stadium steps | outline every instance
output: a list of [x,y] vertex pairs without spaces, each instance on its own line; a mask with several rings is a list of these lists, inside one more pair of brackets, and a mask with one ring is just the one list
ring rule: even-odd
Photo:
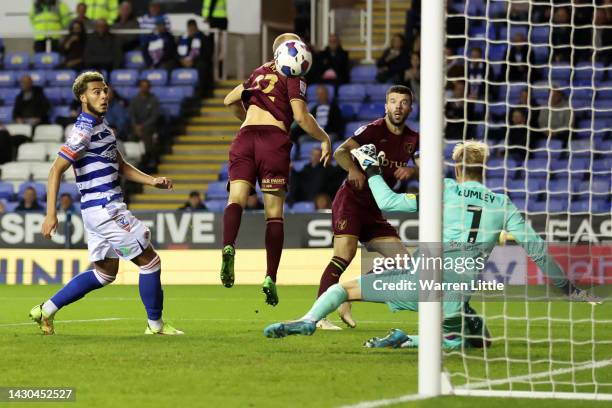
[[172,191],[162,191],[148,186],[144,188],[142,193],[132,195],[130,208],[137,210],[150,210],[177,209],[187,201],[189,193],[194,190],[199,191],[205,195],[209,183],[217,181],[219,173],[223,165],[227,161],[230,144],[239,128],[240,123],[223,104],[223,99],[228,92],[242,81],[220,81],[214,91],[214,97],[204,100],[198,116],[190,118],[187,124],[185,133],[176,137],[172,149],[172,153],[163,155],[158,168],[159,174],[173,179],[175,187]]

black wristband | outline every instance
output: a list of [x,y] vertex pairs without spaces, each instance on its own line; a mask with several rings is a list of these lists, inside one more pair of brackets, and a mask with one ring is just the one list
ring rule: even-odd
[[368,178],[373,177],[371,176],[381,175],[381,173],[380,166],[376,165],[369,165],[371,166],[367,167],[365,171]]

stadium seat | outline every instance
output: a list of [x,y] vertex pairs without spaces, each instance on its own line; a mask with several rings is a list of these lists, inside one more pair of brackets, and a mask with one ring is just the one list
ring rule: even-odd
[[19,202],[10,202],[10,201],[5,203],[5,209],[7,213],[10,213],[15,212],[16,208],[19,206]]
[[347,84],[339,86],[338,95],[338,100],[341,102],[360,102],[364,101],[366,95],[364,86],[357,84]]
[[75,96],[74,95],[71,87],[62,87],[61,90],[63,102],[68,104],[75,100]]
[[48,53],[38,53],[34,54],[34,58],[33,65],[34,69],[46,69],[51,70],[58,66],[60,62],[60,57],[58,53],[54,52]]
[[14,188],[12,184],[10,183],[4,182],[0,182],[0,199],[7,200],[12,200],[14,195]]
[[563,192],[567,193],[571,191],[570,183],[568,177],[560,177],[558,178],[549,182],[548,187],[548,191],[551,192]]
[[76,175],[74,171],[66,171],[63,175],[63,182],[74,183],[76,183]]
[[58,195],[59,197],[63,194],[70,194],[74,201],[78,201],[79,199],[80,194],[77,185],[73,183],[61,183],[59,188]]
[[36,182],[46,183],[48,179],[49,173],[52,163],[50,162],[38,162],[36,163],[32,163],[30,168],[32,177],[32,179]]
[[63,144],[59,143],[47,142],[49,143],[45,143],[47,156],[49,161],[53,161],[57,155],[62,145]]
[[[51,122],[55,122],[58,117],[70,117],[71,113],[71,111],[70,106],[53,106],[51,110],[50,118]],[[62,133],[63,135],[63,131],[62,129]]]
[[321,86],[323,86],[327,88],[329,99],[331,101],[333,100],[335,95],[335,91],[333,86],[328,84],[312,84],[308,86],[307,91],[307,100],[310,102],[316,102],[317,98],[316,95],[317,89]]
[[176,118],[180,117],[181,111],[181,105],[178,103],[162,103],[161,106],[161,111],[163,115],[167,118]]
[[111,76],[111,83],[114,87],[131,86],[135,86],[139,78],[137,69],[117,69],[112,71]]
[[573,213],[589,213],[590,211],[590,203],[588,199],[584,200],[575,200],[571,202],[570,207],[570,211]]
[[124,142],[123,145],[125,152],[126,160],[134,164],[138,164],[142,158],[143,152],[141,147],[140,142]]
[[138,87],[134,86],[126,86],[122,87],[119,87],[114,90],[122,97],[129,100],[133,99],[137,94],[139,90],[138,91]]
[[50,86],[61,87],[71,87],[76,77],[76,72],[73,70],[69,70],[63,69],[61,70],[54,70],[47,73],[47,81]]
[[27,161],[28,162],[41,162],[46,161],[47,156],[46,149],[46,145],[41,143],[24,143],[19,146],[17,156],[17,160],[21,162]]
[[19,79],[26,75],[30,76],[32,80],[34,86],[37,86],[44,87],[47,81],[47,72],[42,70],[27,70],[29,71],[24,71],[19,77]]
[[60,87],[45,87],[44,89],[44,93],[47,98],[53,107],[54,104],[55,105],[61,104],[63,100],[62,88]]
[[574,82],[589,84],[596,83],[600,83],[603,79],[605,73],[604,70],[604,65],[600,63],[594,63],[589,62],[587,63],[580,63],[575,66],[573,70],[573,78]]
[[507,52],[507,45],[490,45],[487,47],[481,48],[486,52],[485,55],[487,60],[492,62],[496,62],[505,61],[505,57]]
[[[595,172],[609,172],[612,168],[612,158],[608,157],[603,157],[599,159],[594,161],[592,170]],[[598,147],[599,150],[602,147]]]
[[309,163],[309,160],[305,159],[301,159],[303,160],[295,160],[291,162],[291,167],[293,171],[297,172],[301,172],[303,169],[305,165]]
[[303,201],[305,202],[295,202],[291,208],[291,211],[295,213],[310,213],[315,211],[315,206],[313,202],[307,202]]
[[374,83],[376,80],[377,69],[375,65],[360,65],[352,68],[350,74],[351,82],[362,83]]
[[[344,103],[339,106],[341,113],[342,116],[345,121],[350,121],[354,119],[355,117],[355,104],[349,103]],[[356,104],[359,105],[361,104]]]
[[208,210],[212,212],[219,213],[223,212],[227,204],[227,200],[206,200],[205,204]]
[[354,136],[356,131],[361,127],[365,125],[368,122],[359,121],[355,121],[357,122],[350,122],[346,124],[345,130],[345,134],[346,138]]
[[206,192],[206,200],[213,199],[227,199],[228,195],[226,182],[221,181],[208,184],[208,188]]
[[11,71],[0,71],[0,87],[7,88],[13,87],[17,85],[17,76],[15,72]]
[[[531,50],[534,56],[534,62],[537,64],[546,64],[549,62],[550,50],[550,46],[548,45],[532,45]],[[546,77],[543,78],[546,79]]]
[[176,87],[181,89],[184,97],[187,98],[191,98],[192,96],[193,98],[195,86],[185,85],[173,85]]
[[7,123],[12,121],[12,118],[13,106],[0,106],[0,123]]
[[547,210],[547,205],[546,201],[538,201],[532,200],[530,199],[527,204],[527,211],[531,213],[539,212],[544,214]]
[[2,100],[2,104],[5,105],[14,105],[17,95],[22,91],[18,88],[0,88],[0,100]]
[[8,52],[4,57],[4,68],[10,70],[23,70],[29,68],[30,56],[28,52]]
[[360,120],[367,121],[371,121],[383,117],[385,110],[384,103],[367,103],[366,104],[362,104],[358,112],[357,117]]
[[144,59],[142,55],[141,51],[137,50],[135,51],[131,51],[126,53],[125,56],[125,64],[126,68],[131,69],[140,69],[144,68]]
[[171,85],[188,85],[193,86],[197,85],[198,81],[198,74],[197,70],[188,68],[181,68],[179,69],[174,69],[171,74]]
[[387,84],[367,84],[366,87],[366,93],[368,98],[370,102],[386,102],[386,93],[389,87]]
[[28,138],[32,136],[32,126],[28,124],[24,124],[12,123],[11,124],[7,124],[5,127],[6,129],[12,136],[21,135],[28,137]]
[[38,201],[45,199],[46,195],[46,184],[38,182],[27,181],[20,184],[17,194],[19,198],[23,197],[23,194],[26,188],[31,187],[35,189],[37,194]]
[[534,44],[549,44],[550,28],[547,26],[533,26],[531,32],[531,37],[530,41]]
[[566,198],[553,198],[549,196],[548,205],[548,212],[553,213],[558,213],[567,212],[568,206],[569,206],[567,198],[567,196],[564,197]]
[[33,139],[33,141],[38,142],[61,142],[63,138],[63,130],[62,126],[53,124],[49,124],[47,125],[38,125],[35,129]]
[[227,180],[228,178],[228,162],[224,162],[219,172],[219,180]]
[[183,91],[181,87],[175,86],[163,87],[165,86],[156,86],[158,87],[153,87],[151,91],[158,97],[162,104],[167,103],[180,103],[183,99]]
[[605,199],[593,199],[592,204],[591,211],[595,213],[610,213],[612,210],[612,200],[603,198]]
[[18,187],[22,182],[30,178],[30,167],[31,163],[25,162],[10,162],[2,165],[2,180],[6,182],[11,182],[14,187]]
[[320,142],[305,142],[300,144],[300,158],[305,160],[310,158],[311,151],[316,148],[320,148]]
[[565,85],[569,84],[569,80],[571,75],[572,69],[570,65],[564,64],[553,64],[550,69],[550,77],[552,81],[558,85]]
[[168,74],[166,70],[162,69],[144,69],[140,74],[140,79],[142,80],[146,79],[150,82],[152,86],[163,86],[167,84],[168,80]]

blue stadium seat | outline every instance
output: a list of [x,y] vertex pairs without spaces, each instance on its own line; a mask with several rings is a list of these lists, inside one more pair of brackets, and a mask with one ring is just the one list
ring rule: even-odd
[[559,177],[554,180],[551,180],[549,184],[548,185],[548,191],[553,192],[563,192],[567,193],[571,191],[571,188],[569,178],[566,176],[562,177]]
[[291,211],[295,213],[310,213],[315,211],[315,207],[313,202],[295,202],[291,208]]
[[136,96],[138,92],[138,87],[132,86],[123,86],[125,87],[120,87],[115,89],[116,92],[124,98],[128,100],[130,100]]
[[533,54],[534,54],[534,59],[536,64],[544,64],[548,63],[549,58],[550,54],[550,46],[547,45],[541,46],[532,45],[531,49]]
[[46,184],[28,181],[26,181],[19,186],[18,192],[18,196],[19,198],[23,197],[23,194],[26,188],[31,187],[33,187],[36,191],[38,199],[40,200],[46,197]]
[[375,65],[360,65],[352,68],[350,74],[351,82],[366,83],[372,83],[376,81],[377,69]]
[[547,26],[533,26],[531,33],[531,44],[549,44],[550,28]]
[[4,57],[4,68],[10,70],[23,70],[29,68],[30,57],[29,53],[25,52],[8,52]]
[[76,77],[76,72],[73,70],[54,70],[47,73],[47,81],[50,86],[57,86],[59,87],[64,86],[71,87]]
[[75,98],[74,93],[73,95],[72,88],[70,87],[62,87],[61,90],[62,99],[63,99],[65,103],[71,103]]
[[54,123],[57,118],[60,117],[70,117],[70,115],[71,111],[70,106],[53,106],[51,110],[50,118],[52,123]]
[[17,96],[21,91],[20,88],[0,88],[0,99],[4,105],[13,105]]
[[174,69],[171,74],[171,85],[188,85],[195,86],[198,82],[198,74],[197,70],[188,68],[182,68],[178,69]]
[[178,103],[162,103],[161,106],[162,113],[168,118],[176,118],[180,116],[181,109],[181,105]]
[[63,98],[62,92],[62,88],[58,87],[45,87],[44,89],[44,93],[47,98],[51,104],[59,104],[62,102]]
[[609,176],[599,175],[594,175],[592,178],[592,183],[590,188],[592,192],[600,194],[610,194],[611,190],[611,182]]
[[334,87],[332,85],[326,84],[312,84],[308,86],[307,91],[307,99],[309,102],[318,100],[317,99],[316,94],[317,88],[321,86],[325,86],[327,88],[329,99],[330,101],[334,99],[335,93]]
[[216,199],[218,200],[209,200],[205,201],[205,204],[208,210],[212,212],[219,213],[223,212],[227,204],[227,200],[221,199],[222,200]]
[[536,201],[530,198],[527,204],[527,208],[528,212],[532,213],[537,212],[546,212],[547,210],[547,205],[546,201]]
[[499,88],[499,100],[504,101],[508,100],[512,104],[518,104],[520,94],[523,90],[527,89],[528,84],[524,83],[511,83],[507,85],[501,85]]
[[61,183],[59,189],[58,196],[60,196],[63,194],[70,194],[74,201],[76,201],[79,199],[80,195],[77,185],[73,183]]
[[125,86],[135,86],[139,78],[137,70],[133,69],[117,69],[112,71],[111,76],[111,84],[116,87]]
[[383,103],[366,103],[361,105],[360,109],[357,115],[358,119],[366,121],[376,120],[384,115],[385,108]]
[[12,200],[13,198],[14,193],[13,184],[11,183],[0,182],[0,199],[8,200]]
[[[595,172],[610,172],[610,169],[612,169],[612,158],[608,157],[603,157],[599,159],[598,159],[593,162],[593,169],[591,169]],[[600,149],[600,147],[597,148]]]
[[219,172],[219,180],[227,180],[228,178],[228,162],[225,162],[222,166]]
[[305,142],[300,144],[300,159],[309,159],[312,150],[320,147],[320,142]]
[[368,98],[370,102],[386,102],[386,93],[389,87],[387,84],[367,84],[366,87],[366,93]]
[[363,85],[355,84],[346,84],[340,86],[338,92],[338,98],[340,102],[362,102],[365,98],[366,94],[365,93],[365,88]]
[[592,212],[599,213],[608,213],[612,211],[612,200],[604,198],[605,199],[593,199],[591,208]]
[[125,56],[125,64],[126,68],[131,69],[140,69],[144,68],[144,59],[142,55],[141,51],[137,50],[135,51],[131,51],[126,53]]
[[9,213],[15,212],[16,208],[17,207],[18,207],[20,203],[18,202],[6,202],[5,205],[6,212]]
[[505,58],[507,50],[507,46],[502,44],[503,45],[490,45],[487,47],[482,48],[487,60],[491,62],[496,62],[505,61]]
[[355,132],[361,127],[365,125],[367,122],[360,121],[356,121],[354,122],[350,122],[346,124],[345,130],[345,134],[346,138],[354,136]]
[[590,212],[590,203],[588,199],[586,200],[578,200],[572,201],[570,205],[570,209],[571,213],[586,213]]
[[553,82],[559,85],[565,85],[569,84],[570,79],[572,70],[571,66],[566,64],[553,64],[550,69],[550,77]]
[[503,177],[487,177],[485,185],[492,190],[505,190],[504,185],[504,181]]
[[13,107],[12,105],[10,106],[0,106],[0,123],[10,123],[14,120],[12,120],[12,115]]
[[296,172],[301,172],[303,169],[305,165],[309,163],[309,160],[305,159],[303,160],[296,160],[291,163],[291,168]]
[[553,213],[558,213],[567,212],[568,206],[568,201],[567,196],[561,197],[552,197],[557,195],[549,195],[548,208],[548,212]]
[[47,77],[47,71],[39,70],[30,70],[22,73],[19,77],[20,78],[26,75],[28,75],[32,78],[33,85],[44,87],[47,81],[46,79]]
[[226,182],[222,181],[217,182],[208,183],[208,188],[206,192],[206,200],[213,199],[225,199],[228,197],[227,186]]
[[34,54],[33,69],[46,69],[48,70],[53,69],[60,64],[60,57],[58,53],[54,52],[48,53],[38,53]]
[[16,85],[17,81],[17,76],[15,72],[11,71],[0,71],[0,87],[12,87]]
[[605,82],[601,82],[598,86],[600,88],[596,90],[596,98],[601,100],[608,99],[612,99],[612,80],[609,80]]
[[152,86],[163,86],[167,84],[168,80],[168,74],[166,70],[162,69],[146,69],[141,72],[140,77],[141,80],[144,79],[148,80]]
[[174,86],[169,87],[153,87],[152,92],[159,98],[162,103],[180,103],[183,99],[183,91],[182,87]]
[[355,105],[354,103],[344,103],[339,106],[342,116],[344,120],[349,121],[353,120],[355,117],[356,112]]
[[573,73],[574,75],[573,80],[576,82],[588,84],[601,82],[604,76],[604,68],[603,64],[599,63],[595,63],[594,65],[590,62],[588,63],[580,63],[574,68]]
[[186,85],[177,85],[174,87],[177,87],[181,89],[184,97],[187,98],[191,98],[194,94],[194,86]]
[[[495,120],[503,121],[505,119],[508,106],[506,103],[492,103],[488,105],[489,113],[493,118]],[[485,105],[483,104],[476,104],[479,105]]]

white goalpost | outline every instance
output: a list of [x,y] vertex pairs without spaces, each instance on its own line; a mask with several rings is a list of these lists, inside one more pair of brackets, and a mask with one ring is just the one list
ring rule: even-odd
[[[450,175],[450,151],[457,142],[473,139],[485,142],[491,151],[484,184],[494,192],[507,194],[534,230],[557,251],[553,254],[571,280],[590,287],[612,286],[612,248],[612,42],[612,5],[609,1],[493,0],[426,0],[421,5],[421,47],[419,239],[420,243],[442,243],[443,178]],[[476,294],[471,300],[491,331],[492,347],[442,351],[442,302],[433,300],[419,302],[418,393],[422,398],[444,395],[605,400],[612,401],[612,307],[605,302],[601,305],[529,297],[533,288],[541,287],[549,295],[557,295],[552,287],[543,286],[550,280],[527,262],[525,253],[509,236],[505,245],[495,249],[492,256],[496,267],[511,265],[509,259],[524,261],[512,276],[496,270],[509,287],[515,286],[524,300],[502,299],[491,303]],[[584,271],[571,262],[587,253],[601,269]]]

